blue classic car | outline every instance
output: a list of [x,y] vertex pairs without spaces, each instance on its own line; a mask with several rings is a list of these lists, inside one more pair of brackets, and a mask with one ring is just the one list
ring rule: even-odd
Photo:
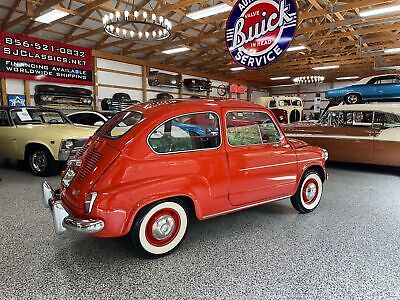
[[388,75],[378,75],[362,79],[358,82],[356,84],[340,88],[330,89],[325,93],[325,97],[329,99],[342,100],[348,104],[353,104],[371,101],[386,101],[391,100],[400,101],[400,75],[394,74]]

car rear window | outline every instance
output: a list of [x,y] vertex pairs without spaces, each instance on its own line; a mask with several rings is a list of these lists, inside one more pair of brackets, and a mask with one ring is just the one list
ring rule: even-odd
[[116,114],[101,127],[98,130],[96,134],[108,138],[117,139],[129,131],[139,123],[143,116],[143,114],[139,112],[133,111],[124,111]]

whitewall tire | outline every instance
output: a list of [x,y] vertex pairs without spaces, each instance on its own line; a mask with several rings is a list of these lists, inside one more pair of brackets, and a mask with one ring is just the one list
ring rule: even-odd
[[140,211],[133,224],[130,234],[133,245],[139,254],[148,257],[157,257],[169,254],[176,249],[183,240],[188,226],[188,214],[185,205],[179,201],[167,200],[166,201],[153,203]]
[[320,202],[323,190],[323,184],[321,176],[315,170],[311,170],[306,172],[303,176],[296,193],[291,199],[292,204],[295,209],[302,213],[307,213],[313,211],[317,207]]

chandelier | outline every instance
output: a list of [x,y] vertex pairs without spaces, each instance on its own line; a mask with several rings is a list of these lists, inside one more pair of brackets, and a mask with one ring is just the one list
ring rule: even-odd
[[134,4],[133,2],[131,11],[126,9],[122,12],[118,11],[117,12],[104,15],[103,20],[103,27],[105,32],[109,35],[121,39],[138,40],[149,40],[158,41],[170,38],[172,25],[170,21],[162,16],[158,16],[154,13],[149,13],[145,11],[141,12],[133,10]]
[[321,76],[302,76],[300,77],[296,77],[293,79],[294,83],[298,84],[315,83],[321,83],[324,81],[325,77]]

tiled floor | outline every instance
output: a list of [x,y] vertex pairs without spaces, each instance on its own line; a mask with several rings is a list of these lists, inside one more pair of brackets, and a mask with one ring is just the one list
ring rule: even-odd
[[[69,232],[61,236],[54,236],[50,213],[42,206],[41,191],[42,178],[34,177],[26,170],[4,160],[0,160],[0,299],[90,298],[129,299],[324,299],[400,299],[400,175],[397,169],[333,164],[328,168],[330,175],[320,206],[312,214],[300,215],[291,206],[289,200],[266,205],[226,216],[192,224],[186,239],[179,249],[171,255],[157,260],[139,259],[131,249],[127,239],[97,239]],[[54,177],[48,180],[56,186],[60,178]]]

